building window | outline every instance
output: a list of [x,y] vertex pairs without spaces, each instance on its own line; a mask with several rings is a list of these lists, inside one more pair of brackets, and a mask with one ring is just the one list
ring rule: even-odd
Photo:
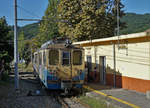
[[70,63],[70,52],[66,51],[65,50],[62,54],[62,65],[69,65]]
[[59,62],[59,51],[57,50],[50,50],[49,53],[49,65],[57,65]]
[[73,51],[73,65],[81,65],[82,63],[82,51]]

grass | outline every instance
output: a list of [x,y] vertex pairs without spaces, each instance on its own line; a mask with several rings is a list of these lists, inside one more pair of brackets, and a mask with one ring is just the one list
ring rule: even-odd
[[107,104],[105,100],[101,99],[97,99],[93,97],[84,96],[80,96],[78,99],[83,103],[86,104],[91,108],[114,108],[114,106],[110,104]]
[[22,63],[18,64],[18,68],[22,71],[29,72],[33,72],[33,67],[31,62],[30,62],[27,67],[25,64],[26,63]]
[[29,72],[33,72],[33,63],[32,65],[31,61],[25,69],[25,71]]

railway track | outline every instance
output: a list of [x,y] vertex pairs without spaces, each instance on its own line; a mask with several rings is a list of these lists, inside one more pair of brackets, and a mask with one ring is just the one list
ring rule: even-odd
[[47,94],[51,97],[53,97],[53,99],[56,99],[54,100],[60,104],[62,108],[88,108],[85,106],[75,99],[77,97],[75,96],[71,96],[65,95],[67,96],[61,95],[61,92],[59,91],[47,91]]
[[[25,96],[25,100],[26,99],[30,100],[30,98],[33,98],[40,102],[41,98],[43,102],[37,104],[46,104],[42,106],[45,106],[45,108],[57,108],[55,107],[60,108],[86,108],[86,107],[77,101],[73,99],[76,97],[75,95],[71,96],[67,96],[60,94],[63,92],[56,90],[58,91],[54,90],[46,90],[41,87],[38,80],[32,75],[34,74],[28,73],[23,73],[21,74],[20,75],[21,84],[23,81],[23,88],[25,84],[26,86],[26,91],[29,90],[27,91],[31,90],[33,94],[32,95],[28,97],[27,96],[26,97],[24,92],[22,97],[24,97]],[[40,90],[40,95],[36,95],[35,90],[37,90],[35,89]],[[27,85],[31,85],[30,87]],[[31,86],[33,85],[36,87]],[[29,105],[28,107],[30,108]],[[28,87],[30,88],[27,88]]]

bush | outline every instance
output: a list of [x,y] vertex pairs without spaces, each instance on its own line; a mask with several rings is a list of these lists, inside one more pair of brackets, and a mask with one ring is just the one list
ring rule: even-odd
[[4,81],[8,81],[9,79],[9,77],[8,72],[4,72],[2,75],[2,78],[0,78]]

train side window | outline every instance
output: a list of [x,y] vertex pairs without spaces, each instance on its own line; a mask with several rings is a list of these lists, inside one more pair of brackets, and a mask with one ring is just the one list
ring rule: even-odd
[[44,51],[43,54],[43,65],[46,65],[46,56]]
[[50,50],[49,53],[49,65],[57,65],[59,62],[59,51],[57,50]]
[[43,54],[39,53],[39,65],[42,65],[42,55]]
[[81,65],[82,63],[82,51],[73,51],[73,65]]
[[37,54],[35,54],[34,57],[34,63],[37,64]]
[[69,65],[70,63],[70,52],[64,51],[62,54],[62,65]]

